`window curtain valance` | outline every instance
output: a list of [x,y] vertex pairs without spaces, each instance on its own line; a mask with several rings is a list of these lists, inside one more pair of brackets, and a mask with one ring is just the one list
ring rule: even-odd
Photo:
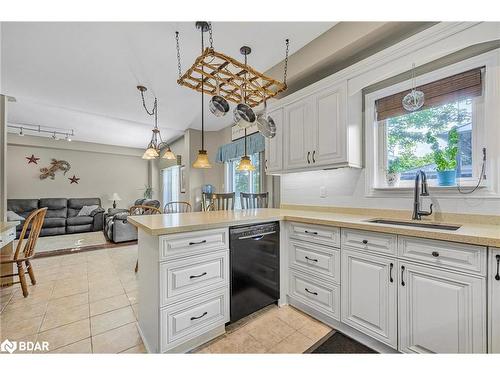
[[[220,163],[226,162],[232,159],[238,158],[244,155],[244,137],[231,143],[220,146],[217,153],[216,157],[216,161]],[[265,140],[264,136],[260,133],[254,133],[254,134],[247,136],[247,154],[250,155],[256,153],[265,151]]]
[[[450,102],[469,97],[482,96],[482,76],[481,72],[483,68],[478,68],[461,73],[417,87],[417,89],[425,93],[425,100],[424,105],[419,109],[421,110],[445,104]],[[376,100],[377,122],[388,118],[399,116],[410,113],[402,107],[402,100],[406,94],[410,93],[410,89],[405,91],[398,93]]]

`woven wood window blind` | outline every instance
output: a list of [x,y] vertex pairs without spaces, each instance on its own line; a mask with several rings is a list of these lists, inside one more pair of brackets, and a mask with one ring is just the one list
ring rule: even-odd
[[[438,106],[450,102],[465,98],[476,97],[482,95],[482,67],[481,67],[442,79],[417,87],[417,89],[425,93],[425,101],[423,106],[420,110]],[[406,94],[411,90],[406,90],[377,100],[376,99],[377,121],[384,120],[388,118],[395,117],[410,113],[403,108],[402,104],[402,100]]]

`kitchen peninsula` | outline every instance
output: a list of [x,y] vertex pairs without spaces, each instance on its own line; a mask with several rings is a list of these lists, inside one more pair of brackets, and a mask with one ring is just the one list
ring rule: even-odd
[[284,209],[246,210],[202,212],[182,214],[136,216],[128,220],[139,229],[139,329],[149,352],[186,352],[224,333],[229,317],[229,261],[230,257],[228,228],[239,225],[280,221],[280,305],[289,304],[381,352],[397,351],[411,353],[483,353],[500,351],[498,321],[491,318],[500,314],[499,288],[495,275],[500,243],[500,226],[496,224],[461,223],[452,230],[406,226],[400,223],[393,225],[370,222],[375,216],[308,210]]

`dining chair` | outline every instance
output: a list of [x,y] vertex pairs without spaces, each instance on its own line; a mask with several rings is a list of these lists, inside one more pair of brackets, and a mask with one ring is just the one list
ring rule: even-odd
[[202,209],[205,211],[232,210],[234,210],[235,200],[235,193],[234,192],[230,193],[202,193]]
[[[162,214],[161,210],[158,208],[151,206],[139,205],[135,205],[130,207],[129,211],[129,215],[133,216],[134,215],[147,215]],[[136,274],[138,271],[138,259],[136,262],[135,269]]]
[[240,192],[241,208],[243,209],[264,208],[268,208],[268,202],[269,194],[268,192],[262,193],[246,193]]
[[192,211],[192,207],[190,203],[182,201],[171,201],[173,202],[168,202],[164,207],[164,212],[165,214],[176,213],[187,213]]
[[[18,276],[20,281],[13,283],[20,283],[24,298],[29,295],[25,274],[28,273],[32,285],[36,284],[35,276],[31,260],[35,254],[35,246],[39,236],[47,210],[47,207],[35,210],[27,217],[24,223],[14,254],[10,254],[5,256],[0,257],[0,264],[15,263],[17,266],[18,272],[13,274],[1,275],[0,277],[7,277]],[[23,267],[23,262],[26,268]]]

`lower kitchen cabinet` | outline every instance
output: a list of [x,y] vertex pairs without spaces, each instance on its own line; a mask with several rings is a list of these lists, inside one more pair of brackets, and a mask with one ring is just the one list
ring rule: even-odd
[[489,353],[500,353],[500,249],[490,249],[489,266],[489,310]]
[[486,353],[486,283],[483,277],[471,276],[400,261],[398,270],[399,278],[399,351],[407,353]]
[[395,259],[387,258],[376,255],[371,255],[352,250],[342,249],[342,280],[341,284],[342,306],[342,322],[380,341],[397,350],[397,272]]

